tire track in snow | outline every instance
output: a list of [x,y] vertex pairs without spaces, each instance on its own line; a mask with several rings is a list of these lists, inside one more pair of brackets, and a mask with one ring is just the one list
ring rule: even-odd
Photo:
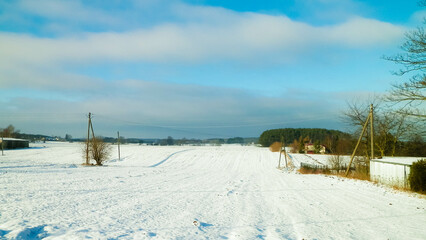
[[188,149],[184,150],[176,152],[173,153],[166,158],[159,162],[153,165],[147,167],[151,168],[156,167],[162,164],[172,157],[173,156],[179,153],[180,153],[184,152],[189,151],[194,149]]

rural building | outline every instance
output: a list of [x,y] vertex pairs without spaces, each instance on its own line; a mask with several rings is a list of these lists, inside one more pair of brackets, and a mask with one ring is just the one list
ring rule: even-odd
[[409,188],[408,179],[412,163],[422,159],[417,157],[406,157],[402,158],[394,157],[385,157],[382,159],[374,159],[370,160],[370,174],[371,180],[388,185],[393,186],[405,188]]
[[24,148],[28,148],[29,146],[29,142],[28,140],[12,138],[5,138],[1,139],[0,137],[0,149],[2,145],[3,147],[3,149],[11,149]]
[[[311,143],[306,143],[305,146],[305,150],[304,148],[305,154],[314,154],[316,152],[315,145]],[[326,147],[323,145],[319,145],[319,153],[321,154],[325,154],[326,152]]]

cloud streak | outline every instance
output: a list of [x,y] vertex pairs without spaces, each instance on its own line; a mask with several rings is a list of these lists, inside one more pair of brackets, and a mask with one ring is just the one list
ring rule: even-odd
[[[71,37],[50,38],[18,33],[0,33],[0,70],[7,76],[1,84],[2,86],[27,84],[29,78],[23,75],[21,69],[26,69],[28,74],[37,76],[42,75],[39,70],[45,72],[47,66],[58,69],[66,65],[92,65],[104,62],[123,62],[177,63],[181,62],[192,63],[219,61],[256,62],[260,60],[272,62],[277,61],[294,61],[309,52],[324,48],[331,49],[345,48],[352,49],[363,49],[392,44],[401,39],[404,31],[403,27],[372,19],[357,17],[342,23],[325,26],[313,26],[305,23],[292,20],[285,16],[276,16],[253,13],[238,13],[220,8],[204,7],[190,7],[186,6],[187,18],[191,21],[187,23],[169,23],[147,28],[124,32],[108,32],[77,34]],[[55,86],[55,82],[48,82],[49,77],[43,77],[32,79],[32,83]],[[78,80],[74,74],[61,74],[74,81],[87,81],[86,79]],[[71,80],[63,80],[65,87],[70,87],[65,83]]]
[[[212,137],[208,134],[215,134],[219,136],[228,136],[244,129],[240,134],[244,136],[257,136],[266,128],[293,126],[316,123],[314,126],[335,128],[337,120],[333,117],[336,113],[333,107],[337,104],[326,100],[318,101],[310,101],[307,97],[303,102],[295,95],[290,95],[279,97],[268,97],[258,96],[243,90],[180,84],[170,84],[148,81],[125,80],[112,82],[103,85],[102,89],[98,89],[96,93],[88,92],[79,93],[82,99],[75,101],[21,97],[11,99],[0,104],[0,110],[6,119],[13,120],[21,130],[28,131],[37,123],[39,131],[55,134],[62,134],[65,126],[73,127],[80,126],[82,131],[69,132],[75,136],[82,135],[86,120],[84,115],[90,112],[95,113],[98,133],[108,136],[113,129],[122,129],[131,126],[139,126],[145,128],[122,132],[128,136],[165,137],[151,129],[156,126],[166,129],[175,137]],[[324,93],[310,91],[310,98],[324,99]],[[147,130],[154,131],[147,136]],[[304,109],[310,109],[309,114]]]
[[19,34],[1,33],[0,39],[2,58],[36,62],[76,61],[127,60],[162,61],[204,61],[212,58],[241,60],[247,58],[252,59],[263,53],[272,53],[277,51],[287,55],[295,50],[299,52],[307,48],[314,48],[320,46],[340,46],[354,48],[362,48],[394,43],[402,37],[404,31],[402,27],[371,19],[355,18],[340,24],[322,27],[316,27],[300,22],[293,21],[285,16],[272,16],[252,13],[248,13],[225,25],[200,24],[194,23],[181,25],[177,24],[165,24],[148,29],[144,29],[121,33],[108,32],[102,33],[92,33],[77,37],[51,39]]

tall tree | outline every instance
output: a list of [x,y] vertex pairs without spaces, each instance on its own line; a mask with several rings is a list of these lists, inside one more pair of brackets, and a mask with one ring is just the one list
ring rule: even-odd
[[[401,141],[408,139],[409,135],[415,134],[419,134],[421,131],[420,123],[411,121],[406,114],[394,114],[391,110],[380,105],[380,104],[376,99],[376,104],[374,108],[374,142],[375,152],[377,151],[382,156],[393,156],[397,154],[397,147]],[[344,115],[343,120],[350,125],[355,127],[354,135],[359,135],[369,112],[367,103],[352,102],[354,103],[348,103],[348,109],[342,114]],[[370,132],[366,131],[366,136],[360,147],[360,151],[364,152],[367,157],[370,150]]]
[[[385,59],[392,61],[402,66],[402,68],[394,74],[401,76],[407,76],[408,78],[404,81],[400,83],[394,84],[392,89],[387,98],[391,102],[395,103],[401,107],[398,112],[408,114],[417,117],[422,121],[426,121],[426,73],[425,75],[426,67],[426,36],[423,26],[426,22],[424,18],[423,25],[416,28],[418,29],[407,32],[405,36],[406,40],[401,47],[402,53],[396,55],[391,57],[385,57]],[[426,5],[426,0],[421,0],[418,5],[425,7]]]

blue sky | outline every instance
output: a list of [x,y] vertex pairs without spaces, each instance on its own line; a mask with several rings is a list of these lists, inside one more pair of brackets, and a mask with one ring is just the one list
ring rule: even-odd
[[125,137],[195,137],[200,138],[244,136],[259,136],[265,129],[286,127],[317,127],[344,130],[348,129],[339,118],[348,101],[361,101],[384,94],[400,78],[390,74],[399,67],[382,59],[400,52],[399,47],[404,42],[404,33],[422,24],[426,12],[413,1],[295,0],[288,1],[162,0],[97,1],[7,0],[0,3],[0,128],[12,124],[23,132],[65,136],[66,132],[76,137],[84,136],[88,112],[94,112],[94,125],[97,135],[114,136],[117,130]]

